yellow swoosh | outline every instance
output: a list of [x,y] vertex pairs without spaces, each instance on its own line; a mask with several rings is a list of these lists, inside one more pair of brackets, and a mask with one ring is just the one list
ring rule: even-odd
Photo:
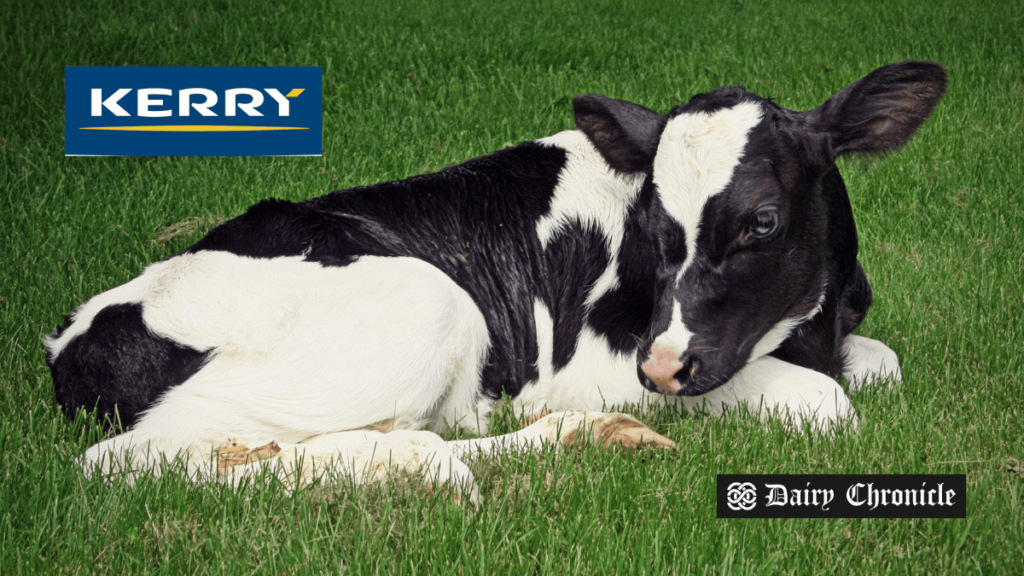
[[204,125],[181,125],[179,126],[130,126],[108,127],[82,127],[79,129],[86,130],[126,131],[161,132],[237,132],[260,131],[299,130],[306,130],[306,127],[272,127],[250,126],[226,126]]

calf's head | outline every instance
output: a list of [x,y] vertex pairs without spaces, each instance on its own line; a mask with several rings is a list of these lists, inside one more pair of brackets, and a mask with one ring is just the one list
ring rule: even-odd
[[577,123],[614,170],[649,174],[639,201],[639,219],[658,255],[656,303],[650,332],[642,337],[637,371],[644,386],[666,394],[700,395],[724,383],[745,364],[772,351],[818,316],[817,324],[829,326],[823,346],[834,350],[842,334],[839,309],[845,288],[857,272],[857,241],[852,212],[834,160],[847,152],[876,153],[894,149],[906,141],[930,113],[944,92],[945,74],[939,65],[923,62],[906,62],[882,67],[832,96],[824,104],[808,112],[794,112],[735,86],[698,95],[664,116],[640,106],[595,95],[580,96],[573,104]]

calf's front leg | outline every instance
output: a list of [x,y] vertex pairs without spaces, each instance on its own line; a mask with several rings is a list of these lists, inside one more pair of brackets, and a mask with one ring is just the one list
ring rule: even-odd
[[691,414],[707,413],[720,416],[726,409],[734,409],[743,405],[763,419],[774,417],[786,418],[789,424],[798,430],[806,420],[814,431],[828,432],[841,423],[848,421],[854,430],[858,424],[854,409],[842,388],[835,380],[821,373],[786,362],[770,356],[765,356],[748,364],[723,385],[703,395],[691,397],[682,397],[682,403]]
[[500,436],[452,441],[447,443],[457,455],[483,454],[490,455],[506,452],[527,452],[540,449],[543,445],[570,446],[582,442],[593,442],[605,447],[617,445],[628,447],[653,446],[670,449],[676,446],[674,442],[652,430],[635,418],[627,414],[578,410],[550,413],[518,431]]
[[902,375],[897,354],[880,341],[856,335],[850,334],[844,340],[843,345],[846,362],[844,377],[852,391],[875,384],[883,380],[888,380],[890,386],[902,380]]

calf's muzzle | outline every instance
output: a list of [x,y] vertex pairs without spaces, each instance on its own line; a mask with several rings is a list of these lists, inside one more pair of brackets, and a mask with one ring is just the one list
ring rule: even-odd
[[648,359],[638,366],[638,376],[645,387],[650,390],[668,395],[693,395],[703,393],[699,386],[701,375],[702,361],[698,355],[688,351],[680,355],[666,347],[653,342]]

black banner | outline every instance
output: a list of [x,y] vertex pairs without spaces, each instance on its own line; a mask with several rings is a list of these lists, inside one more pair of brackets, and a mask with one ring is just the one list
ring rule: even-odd
[[717,518],[966,518],[966,475],[735,475],[717,475]]

